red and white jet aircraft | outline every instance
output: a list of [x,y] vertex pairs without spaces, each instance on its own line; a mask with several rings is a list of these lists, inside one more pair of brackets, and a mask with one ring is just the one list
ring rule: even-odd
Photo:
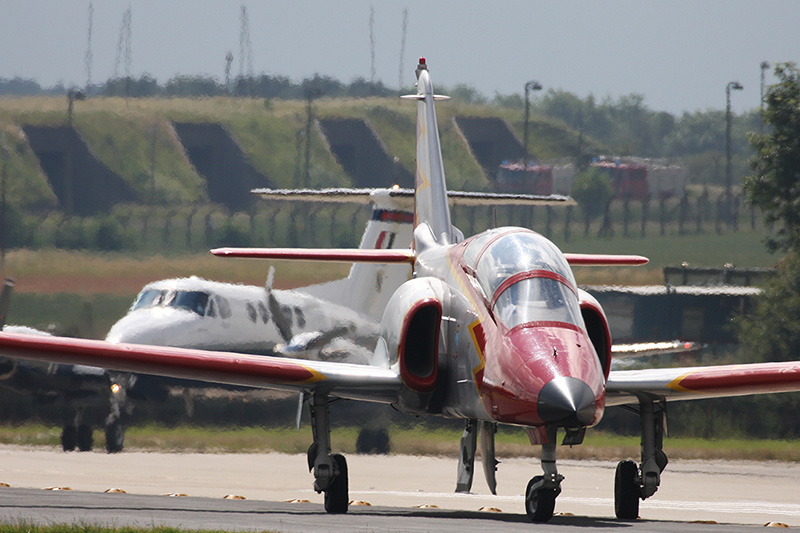
[[307,456],[316,491],[325,493],[325,510],[342,514],[348,509],[348,477],[345,457],[331,453],[328,405],[335,398],[388,403],[405,412],[455,417],[487,424],[510,424],[526,428],[533,444],[541,445],[543,474],[532,477],[525,493],[526,512],[534,522],[550,520],[563,478],[556,469],[556,436],[563,431],[565,444],[580,444],[587,428],[599,422],[607,406],[630,405],[639,410],[642,422],[641,464],[623,460],[618,466],[615,481],[615,511],[619,518],[637,518],[639,501],[655,494],[667,461],[661,447],[667,401],[800,390],[800,362],[623,371],[611,371],[611,340],[606,317],[598,302],[577,287],[570,265],[634,265],[646,262],[645,257],[566,254],[540,234],[519,226],[492,229],[466,239],[451,223],[434,105],[435,95],[425,60],[421,58],[417,70],[417,110],[417,161],[413,250],[318,250],[220,249],[213,253],[226,256],[315,260],[410,263],[414,277],[395,290],[383,313],[379,338],[369,365],[293,359],[72,339],[0,334],[0,355],[97,366],[117,370],[204,380],[212,382],[300,391],[308,396],[312,415],[313,441]]

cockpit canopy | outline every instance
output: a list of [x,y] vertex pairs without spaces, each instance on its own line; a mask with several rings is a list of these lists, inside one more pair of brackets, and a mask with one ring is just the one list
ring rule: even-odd
[[213,316],[216,314],[214,303],[210,294],[204,291],[178,290],[156,289],[145,289],[139,295],[133,305],[133,310],[150,308],[155,307],[168,307],[186,310],[197,314],[201,316]]
[[518,228],[499,228],[480,235],[470,242],[464,254],[464,260],[472,270],[495,316],[509,328],[528,323],[541,322],[561,322],[583,327],[574,277],[566,260],[558,248],[544,237],[534,232]]

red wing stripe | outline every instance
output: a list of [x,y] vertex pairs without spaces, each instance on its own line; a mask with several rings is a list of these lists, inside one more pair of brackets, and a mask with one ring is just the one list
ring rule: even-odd
[[285,248],[220,248],[209,251],[214,255],[223,257],[286,260],[298,260],[344,262],[391,263],[411,263],[416,259],[412,250],[354,249],[307,249]]
[[118,344],[81,339],[68,339],[56,337],[36,337],[20,335],[2,334],[0,338],[0,347],[5,351],[11,349],[16,357],[85,365],[117,370],[213,381],[240,383],[244,381],[259,381],[264,377],[277,384],[294,384],[309,383],[325,379],[325,375],[287,359],[272,357],[193,350],[186,350],[166,347]]
[[286,358],[131,344],[113,344],[105,341],[0,333],[0,356],[97,367],[106,369],[243,386],[295,391],[323,390],[327,393],[342,398],[388,403],[395,402],[402,383],[397,373],[390,369],[368,365],[308,360],[298,360]]
[[668,387],[677,390],[696,392],[727,390],[746,390],[750,388],[769,389],[773,387],[777,390],[785,390],[786,385],[794,386],[788,390],[797,390],[800,386],[800,364],[796,363],[767,363],[754,365],[734,365],[718,367],[700,368],[683,375],[671,382]]
[[646,264],[650,261],[647,257],[634,255],[589,254],[568,253],[563,253],[564,256],[570,265],[579,266],[634,266]]

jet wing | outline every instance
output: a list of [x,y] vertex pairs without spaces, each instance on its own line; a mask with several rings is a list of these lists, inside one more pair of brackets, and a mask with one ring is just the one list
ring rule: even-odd
[[109,370],[139,373],[233,385],[294,391],[321,392],[343,398],[389,403],[395,400],[401,385],[400,377],[393,370],[368,365],[300,360],[288,358],[133,344],[116,344],[103,341],[57,337],[47,337],[7,333],[0,333],[0,356],[99,367]]
[[394,263],[414,263],[415,256],[413,250],[393,249],[368,249],[282,248],[237,248],[228,247],[210,250],[210,253],[216,256],[234,258],[248,258],[286,260],[301,260],[339,262]]
[[638,398],[656,399],[660,398],[672,401],[800,391],[800,361],[713,366],[611,371],[606,386],[606,402],[608,406],[639,403]]

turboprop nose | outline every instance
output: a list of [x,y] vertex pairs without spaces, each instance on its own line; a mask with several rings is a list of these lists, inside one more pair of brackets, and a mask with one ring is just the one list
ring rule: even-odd
[[596,398],[588,384],[581,380],[573,377],[561,376],[553,379],[542,387],[538,397],[537,407],[540,418],[547,424],[555,424],[560,427],[582,427],[588,425],[593,420],[596,409]]

